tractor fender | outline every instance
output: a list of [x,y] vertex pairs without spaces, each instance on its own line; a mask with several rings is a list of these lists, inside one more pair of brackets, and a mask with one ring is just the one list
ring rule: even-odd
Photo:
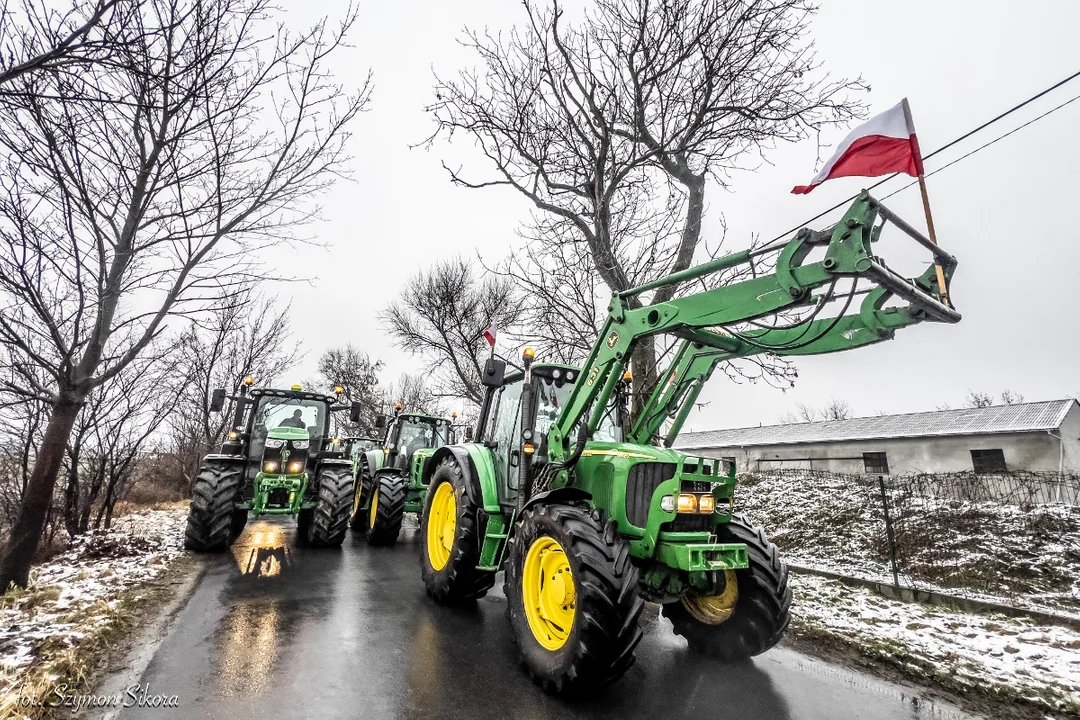
[[[429,487],[433,472],[445,457],[453,457],[465,471],[467,495],[472,503],[488,512],[500,512],[494,472],[489,450],[479,445],[464,445],[442,446],[434,452],[423,473],[423,483]],[[474,447],[478,448],[478,454],[473,452]]]
[[369,451],[364,454],[364,462],[366,465],[367,472],[370,477],[374,477],[376,473],[382,466],[382,462],[384,458],[384,454],[381,448]]
[[216,462],[242,464],[246,461],[246,457],[242,454],[238,455],[216,453],[204,456],[202,462]]
[[527,501],[524,506],[523,510],[527,509],[534,505],[542,503],[561,503],[568,504],[577,501],[586,501],[591,499],[591,494],[581,488],[573,487],[562,487],[539,493]]
[[324,458],[319,463],[319,468],[328,466],[349,468],[351,471],[352,464],[351,460],[340,458]]

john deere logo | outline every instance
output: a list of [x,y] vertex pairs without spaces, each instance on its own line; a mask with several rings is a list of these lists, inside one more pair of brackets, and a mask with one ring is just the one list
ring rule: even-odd
[[619,339],[619,335],[617,331],[613,331],[607,339],[607,345],[610,349],[615,346]]
[[599,371],[599,367],[594,367],[588,378],[587,383],[591,387],[594,383]]

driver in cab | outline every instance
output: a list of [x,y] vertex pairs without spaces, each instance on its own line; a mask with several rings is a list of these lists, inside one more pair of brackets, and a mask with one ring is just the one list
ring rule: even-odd
[[291,417],[284,419],[277,427],[293,427],[306,430],[308,429],[302,417],[302,410],[296,408]]

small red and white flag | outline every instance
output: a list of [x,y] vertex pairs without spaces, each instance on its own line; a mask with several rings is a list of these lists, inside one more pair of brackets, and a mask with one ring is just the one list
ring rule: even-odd
[[483,336],[487,341],[493,349],[495,345],[497,330],[495,323],[491,323],[483,332]]
[[792,194],[806,194],[823,182],[832,178],[852,176],[874,177],[894,173],[903,173],[913,176],[923,175],[922,159],[906,97],[898,105],[876,116],[854,129],[842,142],[835,153],[808,185],[793,187]]

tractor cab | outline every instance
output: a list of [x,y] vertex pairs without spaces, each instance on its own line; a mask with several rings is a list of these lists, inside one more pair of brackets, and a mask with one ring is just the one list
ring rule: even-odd
[[[383,467],[394,468],[407,472],[415,454],[419,450],[439,447],[448,443],[450,436],[450,419],[437,417],[418,413],[403,413],[395,416],[387,429],[382,451],[386,455]],[[376,426],[385,425],[385,416],[379,416],[376,420]]]
[[[476,441],[492,449],[492,458],[499,489],[516,490],[520,453],[522,418],[521,398],[525,374],[519,371],[505,376],[505,361],[492,358],[483,378],[486,392],[478,425],[479,431]],[[567,402],[580,375],[579,368],[565,365],[536,363],[531,368],[534,389],[533,410],[533,435],[539,443],[532,456],[531,467],[537,469],[548,460],[547,433]],[[625,379],[618,386],[592,438],[597,441],[618,443],[622,441],[628,416],[629,382]],[[512,505],[515,497],[500,496],[500,503]]]

